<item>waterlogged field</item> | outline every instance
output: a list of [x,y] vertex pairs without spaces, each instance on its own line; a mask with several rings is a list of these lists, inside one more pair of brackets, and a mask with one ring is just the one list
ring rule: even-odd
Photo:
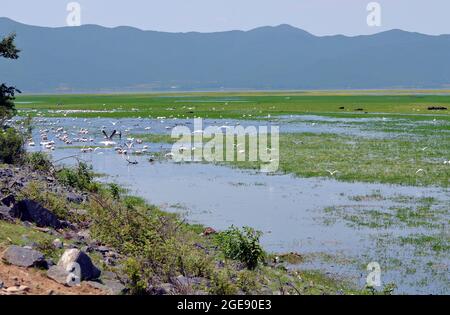
[[[104,181],[116,181],[166,210],[181,213],[189,220],[222,229],[232,225],[249,225],[264,232],[263,245],[273,253],[296,253],[301,256],[288,267],[317,271],[333,278],[349,280],[359,288],[363,288],[368,272],[365,267],[371,262],[380,263],[382,285],[395,284],[397,293],[450,294],[450,189],[450,110],[428,110],[429,107],[450,108],[450,95],[445,91],[414,91],[361,91],[356,92],[216,93],[125,95],[20,96],[17,104],[21,114],[35,116],[34,145],[30,150],[47,150],[58,163],[72,163],[76,161],[65,157],[75,156],[91,163],[96,171],[108,175]],[[261,174],[259,162],[234,162],[207,163],[173,162],[168,154],[177,139],[171,138],[171,130],[180,125],[194,130],[193,117],[202,117],[206,126],[279,126],[279,169],[275,173]],[[122,131],[122,139],[115,138],[116,144],[105,148],[101,129]],[[49,140],[55,141],[54,149],[38,146],[42,139],[39,130],[48,130]],[[134,144],[127,148],[127,157],[118,153],[113,146],[125,148],[127,142]],[[59,140],[62,131],[72,140],[70,144]]]

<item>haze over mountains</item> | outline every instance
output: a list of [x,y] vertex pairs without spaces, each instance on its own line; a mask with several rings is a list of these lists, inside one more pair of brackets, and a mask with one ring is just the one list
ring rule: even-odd
[[42,92],[150,91],[163,90],[179,91],[194,90],[247,89],[356,89],[399,88],[441,88],[450,87],[450,35],[432,36],[395,30],[368,36],[347,37],[339,35],[335,36],[318,37],[288,25],[258,28],[250,31],[233,31],[214,33],[169,33],[141,30],[129,27],[107,28],[94,25],[75,27],[49,28],[24,25],[6,18],[0,18],[0,37],[13,32],[17,33],[17,45],[23,51],[18,61],[0,60],[0,81],[15,85],[27,93]]

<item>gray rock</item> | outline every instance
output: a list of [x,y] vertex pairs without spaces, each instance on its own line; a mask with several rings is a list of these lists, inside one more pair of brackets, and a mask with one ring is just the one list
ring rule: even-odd
[[173,284],[169,283],[163,283],[157,286],[151,286],[149,289],[149,293],[152,295],[164,295],[173,294],[175,291],[175,287]]
[[23,221],[33,222],[39,227],[51,227],[55,229],[60,229],[62,226],[61,222],[57,219],[56,215],[47,209],[43,207],[38,203],[32,200],[24,199],[16,204],[12,209],[14,217],[19,219]]
[[47,268],[47,263],[42,253],[38,251],[17,246],[10,246],[3,255],[3,259],[8,263],[14,265],[22,267],[32,267]]
[[15,196],[11,194],[1,199],[0,202],[1,203],[6,206],[8,207],[12,207],[15,203],[16,199],[15,201]]
[[7,221],[14,221],[13,212],[9,207],[0,205],[0,220]]
[[61,284],[68,286],[74,282],[68,281],[68,276],[69,278],[69,272],[64,269],[64,268],[57,266],[51,266],[47,272],[47,277]]
[[52,243],[55,249],[62,249],[64,246],[63,242],[59,239],[55,239]]
[[121,295],[125,293],[126,293],[126,288],[119,280],[105,279],[100,281],[102,282],[91,281],[87,282],[89,285],[93,287],[101,290],[108,293],[110,295]]
[[77,204],[81,204],[84,200],[83,196],[79,195],[75,193],[67,193],[67,201],[72,202]]
[[75,263],[79,268],[81,281],[87,280],[94,280],[100,278],[101,272],[92,262],[89,256],[85,253],[77,249],[67,249],[62,256],[59,261],[57,265],[65,270],[70,270]]
[[104,246],[100,246],[95,249],[95,250],[103,254],[104,254],[110,251],[110,249],[108,247]]

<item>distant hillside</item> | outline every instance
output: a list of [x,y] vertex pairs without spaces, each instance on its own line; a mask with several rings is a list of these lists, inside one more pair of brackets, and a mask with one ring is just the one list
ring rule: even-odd
[[48,28],[24,25],[5,18],[0,18],[0,35],[17,32],[17,45],[23,50],[20,61],[0,60],[0,80],[15,84],[26,92],[56,92],[113,90],[120,91],[235,89],[348,89],[371,88],[419,88],[450,87],[450,35],[433,36],[394,30],[373,35],[352,37],[336,36],[317,37],[299,29],[286,25],[259,28],[249,31],[234,31],[214,33],[171,33],[144,31],[129,27],[108,28],[92,25],[78,27]]

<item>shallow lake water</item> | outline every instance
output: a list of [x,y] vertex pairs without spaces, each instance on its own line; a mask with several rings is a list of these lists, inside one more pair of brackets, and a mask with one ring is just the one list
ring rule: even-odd
[[[63,148],[64,144],[54,138],[55,132],[49,132],[49,140],[56,140],[56,151],[50,151],[55,161],[75,154],[92,165],[96,172],[109,174],[101,180],[108,182],[116,182],[128,188],[131,192],[168,211],[180,213],[189,221],[203,224],[219,230],[233,225],[253,227],[264,232],[262,243],[267,250],[275,253],[296,252],[311,258],[299,266],[294,267],[320,269],[334,276],[349,278],[362,287],[368,273],[364,268],[371,261],[379,261],[383,271],[382,278],[384,283],[395,282],[400,293],[450,293],[449,269],[450,261],[448,256],[425,254],[417,256],[415,248],[395,242],[400,237],[415,233],[428,233],[424,228],[391,226],[375,229],[363,225],[351,226],[343,220],[335,220],[330,224],[326,222],[327,213],[323,210],[332,207],[339,207],[353,211],[360,209],[387,209],[393,206],[405,206],[404,202],[395,201],[397,196],[407,196],[413,200],[431,196],[443,204],[450,204],[450,194],[448,190],[432,187],[410,187],[378,184],[341,182],[326,178],[297,178],[290,175],[269,175],[222,166],[200,163],[176,163],[169,161],[150,163],[147,156],[132,156],[140,163],[132,166],[111,148],[103,148],[91,153],[81,154],[79,149]],[[180,123],[188,125],[193,121],[172,120],[126,119],[117,120],[105,119],[38,119],[33,138],[38,146],[32,150],[40,150],[39,129],[48,129],[62,127],[71,135],[76,135],[80,127],[91,130],[86,137],[92,137],[94,141],[86,145],[97,145],[102,139],[101,128],[128,130],[128,133],[168,133],[167,127]],[[255,121],[211,120],[204,124],[232,125],[238,122],[243,125],[254,125]],[[306,123],[282,124],[282,131],[302,132]],[[331,132],[336,129],[343,133],[349,133],[348,129],[341,126],[318,125],[316,131]],[[361,200],[352,197],[371,195],[375,192],[384,198]],[[403,262],[394,268],[387,268],[395,259]],[[160,144],[148,144],[151,150],[160,150]],[[441,269],[428,268],[431,261]],[[60,163],[74,163],[70,158]],[[412,267],[417,271],[413,273],[407,271]],[[447,211],[443,224],[449,219]]]

